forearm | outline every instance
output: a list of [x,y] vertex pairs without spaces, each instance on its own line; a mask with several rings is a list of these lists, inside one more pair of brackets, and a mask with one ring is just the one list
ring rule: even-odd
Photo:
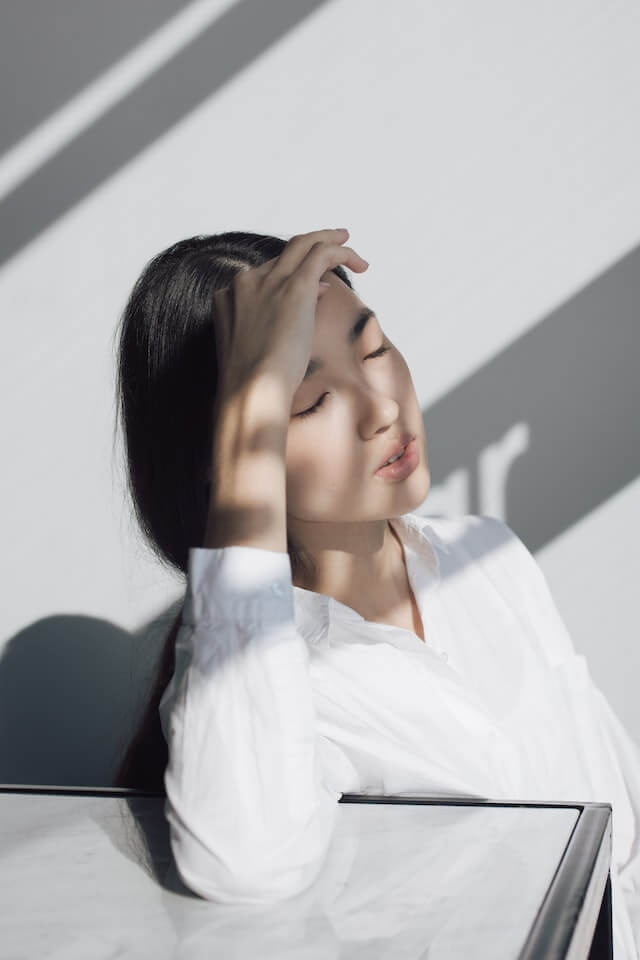
[[216,418],[212,448],[210,503],[204,545],[210,548],[238,545],[254,546],[286,553],[286,446],[292,394],[285,381],[274,374],[265,373],[225,400]]

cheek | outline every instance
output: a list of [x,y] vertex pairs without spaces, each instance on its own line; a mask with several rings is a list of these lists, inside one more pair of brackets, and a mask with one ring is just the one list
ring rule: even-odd
[[295,439],[288,441],[286,454],[287,482],[286,493],[288,510],[293,514],[310,518],[314,515],[322,516],[337,501],[343,501],[353,486],[354,463],[352,446],[336,441],[338,436],[348,437],[347,430],[338,430],[327,422],[326,426],[314,423],[314,429],[308,431],[308,436],[303,436],[304,430],[299,431]]

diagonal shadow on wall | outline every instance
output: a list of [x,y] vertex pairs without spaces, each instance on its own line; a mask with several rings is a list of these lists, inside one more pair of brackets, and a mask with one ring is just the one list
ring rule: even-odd
[[447,476],[463,468],[470,478],[467,512],[486,513],[480,466],[488,448],[519,423],[527,426],[527,448],[511,462],[506,477],[505,520],[534,553],[640,475],[640,246],[539,322],[535,327],[423,412],[433,485],[442,484]]
[[6,151],[40,124],[173,16],[188,6],[190,0],[110,0],[108,4],[80,3],[76,0],[21,0],[17,3],[3,4],[0,37],[0,152]]
[[270,0],[269,4],[257,0],[240,0],[170,60],[54,155],[51,160],[19,184],[0,204],[0,222],[4,223],[0,236],[0,265],[6,261],[93,190],[272,46],[327,0]]

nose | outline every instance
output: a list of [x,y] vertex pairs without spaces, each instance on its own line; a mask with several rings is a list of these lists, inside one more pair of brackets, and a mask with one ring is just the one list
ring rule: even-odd
[[389,395],[373,388],[369,385],[363,384],[357,401],[359,405],[359,430],[361,437],[365,440],[387,431],[397,421],[400,409],[398,403]]

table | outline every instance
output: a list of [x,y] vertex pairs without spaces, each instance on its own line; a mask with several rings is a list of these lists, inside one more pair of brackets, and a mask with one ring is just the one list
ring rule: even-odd
[[611,805],[596,803],[536,803],[397,796],[343,795],[334,836],[322,870],[312,886],[298,896],[269,906],[216,904],[200,898],[182,884],[172,859],[163,796],[129,789],[0,785],[0,907],[2,914],[0,957],[99,960],[109,957],[234,958],[258,956],[263,960],[314,960],[340,958],[399,960],[477,958],[504,960],[611,958]]

